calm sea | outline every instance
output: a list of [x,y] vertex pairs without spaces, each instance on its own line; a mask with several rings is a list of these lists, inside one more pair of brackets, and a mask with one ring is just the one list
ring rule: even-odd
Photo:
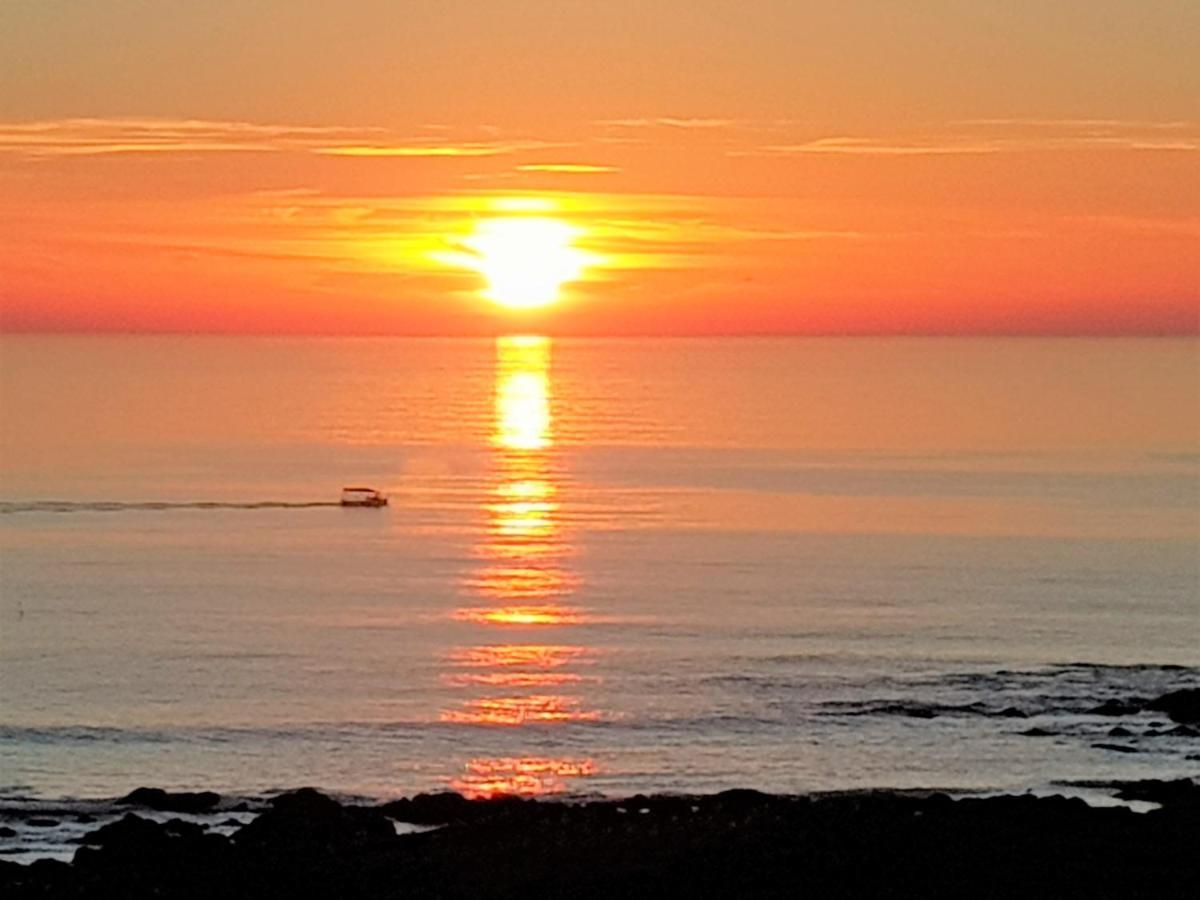
[[[1200,683],[1200,345],[1193,340],[757,339],[723,340],[443,340],[9,336],[0,343],[0,796],[113,797],[141,784],[247,793],[303,784],[374,797],[451,787],[470,793],[623,793],[752,787],[778,791],[874,786],[1052,790],[1057,781],[1196,774],[1200,741],[1147,712],[1118,720],[1091,712],[1099,703]],[[336,502],[344,485],[375,486],[391,495],[386,509],[342,509]]]

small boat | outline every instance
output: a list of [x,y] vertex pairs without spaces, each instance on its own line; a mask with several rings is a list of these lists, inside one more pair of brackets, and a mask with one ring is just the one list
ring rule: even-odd
[[386,495],[374,489],[365,487],[346,487],[341,490],[341,506],[364,507],[382,507],[388,505],[388,499]]

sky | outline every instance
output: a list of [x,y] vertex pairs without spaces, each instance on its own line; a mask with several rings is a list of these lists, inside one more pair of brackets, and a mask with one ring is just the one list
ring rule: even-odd
[[[481,334],[524,330],[560,334],[1194,334],[1200,331],[1200,5],[1190,0],[739,0],[407,0],[206,0],[0,0],[0,327],[7,331],[389,334]],[[552,283],[546,305],[498,302],[497,270],[511,283],[528,270]]]

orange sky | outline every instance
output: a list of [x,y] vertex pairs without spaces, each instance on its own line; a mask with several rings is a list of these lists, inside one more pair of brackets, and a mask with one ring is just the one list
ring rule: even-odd
[[[283,0],[148,4],[113,0],[17,0],[0,5],[0,320],[6,330],[471,334],[517,329],[563,333],[1195,333],[1200,327],[1200,66],[1189,44],[1200,31],[1200,6],[1183,2],[929,0],[923,3],[677,0],[417,2]],[[531,201],[538,213],[572,225],[579,249],[594,260],[551,307],[517,314],[487,301],[480,273],[447,262],[482,219],[526,215]]]

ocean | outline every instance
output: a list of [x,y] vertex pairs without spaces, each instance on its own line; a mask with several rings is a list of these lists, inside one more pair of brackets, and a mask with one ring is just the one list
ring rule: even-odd
[[[349,796],[391,797],[433,790],[575,796],[754,788],[782,792],[880,787],[1069,793],[1105,779],[1192,776],[1200,770],[1200,737],[1151,711],[1112,716],[1097,708],[1200,682],[1200,344],[1192,339],[553,339],[519,336],[487,340],[125,336],[4,336],[0,350],[0,803],[116,797],[140,785],[251,795],[307,784]],[[362,484],[388,493],[384,509],[341,508],[340,489]]]

